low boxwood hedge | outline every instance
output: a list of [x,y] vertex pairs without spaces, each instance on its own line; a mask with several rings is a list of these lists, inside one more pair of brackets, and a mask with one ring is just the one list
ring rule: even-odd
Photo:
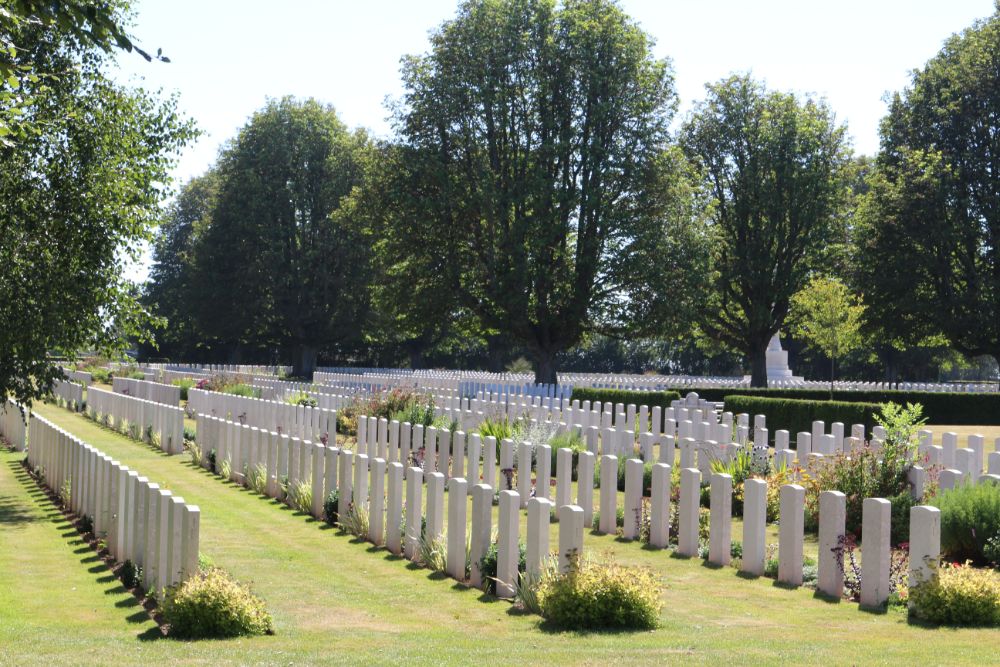
[[681,399],[681,394],[676,391],[649,391],[594,388],[574,388],[570,399],[583,401],[588,400],[592,403],[596,401],[616,403],[641,405],[646,405],[650,407],[659,406],[663,408],[669,408],[672,401]]
[[[894,402],[899,404],[920,403],[924,409],[923,413],[931,424],[954,425],[1000,425],[1000,393],[948,393],[917,391],[886,390],[882,391],[834,391],[834,401],[844,402],[879,403]],[[713,389],[684,389],[683,394],[693,390],[702,398],[712,401],[721,401],[730,396],[752,396],[806,400],[829,401],[830,395],[829,390],[807,389],[717,388]]]
[[829,432],[829,425],[834,422],[841,422],[845,424],[845,435],[850,436],[850,429],[853,424],[865,424],[868,434],[875,424],[875,415],[881,410],[881,404],[875,403],[832,401],[826,400],[802,400],[739,395],[729,395],[724,398],[725,410],[735,413],[762,414],[766,416],[766,424],[772,441],[777,430],[788,430],[793,448],[797,432],[810,432],[813,421],[821,420],[826,423],[825,432]]

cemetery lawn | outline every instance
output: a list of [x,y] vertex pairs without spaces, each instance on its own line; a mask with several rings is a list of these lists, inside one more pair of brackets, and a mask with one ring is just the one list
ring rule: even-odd
[[904,613],[873,614],[859,611],[855,604],[822,602],[809,589],[787,590],[766,579],[743,579],[731,568],[716,569],[660,551],[586,532],[585,548],[592,553],[613,550],[617,561],[650,566],[667,584],[660,630],[625,634],[560,632],[546,626],[539,617],[515,611],[509,603],[495,600],[342,533],[191,466],[185,457],[170,457],[111,432],[65,410],[41,404],[37,412],[202,509],[201,552],[252,586],[266,601],[275,618],[275,636],[216,641],[183,642],[159,638],[154,625],[82,543],[20,467],[21,454],[0,453],[0,664],[293,664],[568,664],[729,663],[860,664],[919,662],[981,665],[995,661],[997,630],[934,629],[908,623]]

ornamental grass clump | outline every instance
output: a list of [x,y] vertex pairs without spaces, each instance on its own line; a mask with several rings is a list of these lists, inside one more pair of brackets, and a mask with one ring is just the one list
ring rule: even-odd
[[168,636],[185,639],[213,638],[273,634],[273,621],[262,600],[245,585],[237,581],[224,571],[217,568],[209,568],[193,576],[178,586],[168,589],[162,605],[163,617],[168,626]]
[[974,568],[968,564],[944,564],[938,570],[936,577],[911,589],[909,599],[914,616],[933,623],[960,626],[1000,626],[1000,572],[989,569]]
[[610,561],[585,560],[574,556],[568,572],[551,574],[542,579],[538,586],[537,597],[542,616],[559,627],[576,630],[621,629],[644,630],[656,628],[659,624],[659,616],[662,605],[662,584],[652,571],[644,568],[626,567]]

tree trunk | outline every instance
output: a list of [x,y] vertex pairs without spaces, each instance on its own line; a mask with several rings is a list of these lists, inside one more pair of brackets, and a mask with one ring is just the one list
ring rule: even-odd
[[316,365],[318,351],[316,347],[311,345],[301,344],[295,348],[293,363],[293,374],[295,377],[304,378],[311,381]]
[[767,388],[766,359],[766,355],[767,341],[763,343],[754,345],[750,353],[751,371],[751,387]]
[[243,354],[242,345],[236,343],[231,349],[229,355],[229,364],[234,365],[240,365],[242,362]]
[[425,366],[424,351],[426,347],[422,339],[412,339],[403,344],[409,357],[410,369],[423,369]]
[[548,350],[535,350],[535,384],[558,384],[555,358],[556,356],[556,350],[546,349]]
[[509,355],[509,346],[503,336],[499,335],[486,336],[488,355],[488,371],[495,373],[499,373],[505,370],[507,359]]
[[833,401],[834,397],[834,389],[835,367],[835,358],[831,356],[830,363],[830,400]]

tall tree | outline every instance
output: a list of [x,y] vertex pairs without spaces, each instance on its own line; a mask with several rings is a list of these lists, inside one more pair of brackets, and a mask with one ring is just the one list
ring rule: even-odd
[[142,336],[149,320],[137,301],[138,291],[121,277],[124,262],[138,257],[141,242],[148,240],[161,216],[160,207],[175,152],[194,135],[192,127],[177,115],[174,99],[162,100],[139,89],[122,88],[101,74],[109,59],[101,49],[38,22],[22,23],[12,36],[21,56],[43,71],[61,73],[45,82],[25,80],[21,85],[31,102],[21,107],[17,118],[33,130],[0,147],[0,265],[5,273],[0,285],[0,397],[11,393],[23,402],[39,396],[62,371],[47,360],[50,352],[69,356],[92,347],[109,354],[123,349],[132,335]]
[[872,316],[908,341],[943,331],[953,346],[969,356],[988,354],[1000,360],[1000,166],[1000,12],[948,40],[940,53],[914,74],[910,87],[893,98],[881,128],[881,150],[870,182],[871,190],[863,202],[856,236],[858,281]]
[[469,319],[458,303],[456,286],[459,280],[460,266],[453,258],[455,239],[440,240],[432,235],[435,230],[421,223],[425,217],[439,215],[443,203],[422,187],[422,172],[429,159],[419,151],[395,144],[380,145],[377,159],[371,160],[362,186],[356,189],[349,202],[354,212],[351,217],[359,221],[365,235],[365,241],[372,249],[374,277],[370,284],[371,301],[375,306],[369,334],[382,343],[403,348],[412,368],[423,368],[425,354],[456,329],[456,321],[465,322]]
[[864,307],[844,283],[836,279],[815,276],[806,286],[792,297],[790,319],[796,335],[805,341],[807,345],[818,350],[830,359],[830,398],[833,399],[836,361],[859,347],[861,343],[861,326]]
[[402,142],[424,161],[414,188],[430,198],[430,211],[416,219],[420,227],[406,232],[443,250],[457,269],[452,279],[461,304],[479,317],[483,330],[503,333],[532,352],[537,382],[556,382],[556,354],[576,344],[588,329],[623,332],[659,326],[662,334],[676,331],[684,320],[698,283],[695,263],[698,253],[675,252],[679,244],[699,248],[698,226],[670,214],[691,209],[673,200],[692,192],[675,186],[688,170],[680,156],[670,152],[668,127],[677,106],[670,63],[652,57],[650,37],[609,0],[568,0],[559,6],[552,0],[470,0],[432,35],[430,53],[403,61],[404,97],[394,115]]
[[156,335],[156,348],[160,354],[175,358],[193,359],[199,347],[205,344],[205,335],[199,330],[191,305],[198,300],[199,288],[192,278],[196,270],[195,253],[199,237],[210,224],[211,212],[215,205],[218,191],[218,177],[214,169],[186,182],[169,208],[165,221],[158,231],[153,247],[153,262],[143,300],[155,314],[162,318],[166,323]]
[[842,224],[850,157],[845,128],[837,124],[827,104],[810,100],[800,102],[794,95],[770,91],[747,75],[737,75],[707,86],[708,98],[698,104],[682,129],[682,144],[689,157],[700,161],[717,203],[712,212],[714,296],[703,312],[700,325],[709,336],[740,352],[750,360],[752,386],[766,386],[766,346],[787,318],[791,296],[803,287],[810,271],[821,263],[827,244],[838,236],[836,230]]
[[218,193],[209,224],[197,244],[195,280],[199,283],[198,321],[203,330],[229,346],[236,356],[244,346],[279,345],[292,360],[296,376],[312,374],[320,348],[360,337],[367,310],[366,291],[369,252],[341,203],[361,181],[370,148],[366,134],[347,130],[332,108],[311,100],[301,101],[288,97],[270,102],[256,113],[222,152],[218,164]]

